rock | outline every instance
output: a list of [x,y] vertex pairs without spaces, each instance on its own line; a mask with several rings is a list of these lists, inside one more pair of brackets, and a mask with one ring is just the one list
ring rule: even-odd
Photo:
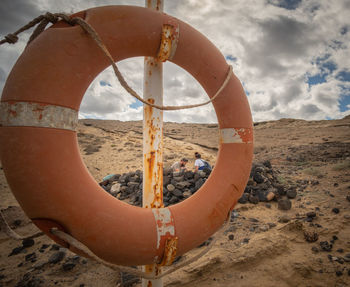
[[34,262],[36,261],[36,254],[35,252],[33,253],[27,254],[25,257],[25,261],[29,261]]
[[199,247],[208,246],[210,244],[213,239],[213,237],[209,237],[208,239],[198,246]]
[[309,212],[305,215],[310,218],[315,218],[316,217],[316,213],[313,211]]
[[45,244],[44,244],[40,247],[39,252],[43,253],[45,250],[46,249],[51,245]]
[[51,255],[51,256],[48,260],[49,263],[51,263],[55,264],[61,261],[65,257],[66,253],[65,251],[58,251]]
[[278,202],[278,209],[283,210],[290,210],[292,205],[291,201],[287,198],[283,199],[280,199]]
[[175,190],[175,186],[171,184],[168,184],[167,186],[167,190],[171,192]]
[[62,266],[63,270],[65,271],[69,271],[73,269],[76,265],[75,263],[69,262],[68,263],[64,263]]
[[184,174],[184,179],[189,180],[189,179],[193,179],[194,177],[194,173],[191,171],[186,171]]
[[20,253],[24,250],[26,249],[22,246],[21,246],[19,247],[14,248],[8,256],[8,257],[19,254]]
[[228,237],[229,240],[234,240],[234,234],[229,234]]
[[255,172],[253,176],[254,181],[259,184],[259,183],[263,183],[265,179],[264,178],[259,172]]
[[177,202],[178,202],[178,198],[176,196],[172,196],[169,201],[169,204],[173,204]]
[[237,217],[238,219],[239,215],[238,211],[234,210],[231,212],[230,220],[231,218],[231,221],[234,221]]
[[116,183],[112,185],[110,191],[110,192],[113,196],[117,195],[118,192],[119,194],[121,186],[120,183]]
[[26,273],[23,277],[16,285],[16,287],[40,287],[45,285],[42,285],[43,282],[42,279],[34,277],[30,278],[31,277],[30,273]]
[[204,171],[200,170],[199,172],[198,170],[198,173],[201,178],[205,178],[207,175]]
[[264,225],[263,225],[259,227],[259,231],[264,232],[268,231],[269,230],[268,226]]
[[270,203],[266,203],[265,206],[267,208],[271,208],[271,204]]
[[248,199],[249,201],[250,202],[254,204],[258,204],[259,202],[259,197],[254,195],[250,194]]
[[332,250],[333,245],[329,243],[327,242],[329,241],[321,241],[320,244],[320,246],[323,251],[327,251],[328,252]]
[[294,188],[292,189],[287,190],[286,194],[288,198],[293,199],[297,196],[297,193],[295,189]]
[[267,200],[267,191],[265,190],[258,190],[257,195],[259,199],[259,201],[264,202],[268,201]]
[[176,182],[180,182],[184,181],[184,176],[174,176],[173,178]]
[[182,198],[183,196],[183,195],[182,191],[178,189],[174,189],[172,192],[172,193],[174,196]]
[[290,221],[291,220],[289,216],[285,215],[283,215],[279,218],[278,222],[282,223],[286,223]]
[[30,238],[27,238],[22,241],[22,246],[25,248],[33,246],[35,242],[34,240]]
[[165,186],[165,187],[169,184],[171,183],[171,177],[169,176],[164,176],[163,179],[163,186]]
[[249,243],[250,239],[251,238],[244,238],[243,241],[243,243]]
[[129,187],[132,187],[134,189],[139,187],[140,183],[136,182],[131,182],[131,181],[127,183],[128,188]]
[[195,183],[195,188],[196,190],[200,189],[200,187],[204,184],[205,180],[204,182],[203,178],[199,178]]
[[249,194],[247,193],[243,193],[241,197],[238,201],[239,203],[244,204],[248,202]]
[[277,192],[273,191],[277,189],[271,188],[273,189],[269,189],[267,192],[266,198],[268,202],[269,201],[270,201],[274,199],[275,197],[275,193]]
[[343,275],[342,271],[338,270],[337,272],[336,270],[336,276],[340,277],[341,276]]
[[40,269],[44,267],[47,263],[48,262],[42,261],[38,261],[40,262],[36,262],[33,266],[34,269]]
[[183,189],[190,186],[190,183],[186,181],[181,181],[183,182],[177,182],[175,186],[177,188],[182,190]]
[[286,195],[286,191],[284,186],[281,184],[279,184],[275,186],[277,189],[278,196],[279,195],[281,196]]
[[319,236],[317,232],[313,231],[304,231],[304,237],[307,242],[315,242],[317,241]]
[[191,192],[187,190],[188,191],[184,191],[183,193],[183,197],[187,198],[191,196],[193,194]]
[[20,226],[22,222],[23,221],[19,219],[15,219],[17,220],[14,220],[13,224],[16,226]]
[[199,180],[197,179],[200,179],[201,178],[198,172],[195,172],[194,174],[194,178],[193,178],[195,182]]
[[121,272],[121,286],[130,287],[134,286],[136,284],[141,282],[140,278],[139,277],[132,274],[127,273],[125,272]]
[[128,183],[129,181],[129,175],[128,174],[124,174],[120,176],[118,180],[120,184],[121,183]]
[[269,160],[265,160],[263,163],[264,166],[270,169],[272,169],[272,166],[270,161]]
[[140,183],[141,181],[140,177],[138,175],[134,175],[136,176],[129,177],[129,182],[133,182]]
[[341,211],[337,208],[333,208],[332,211],[333,213],[337,214]]
[[204,177],[208,177],[211,173],[212,170],[210,168],[204,167],[203,172],[207,175]]

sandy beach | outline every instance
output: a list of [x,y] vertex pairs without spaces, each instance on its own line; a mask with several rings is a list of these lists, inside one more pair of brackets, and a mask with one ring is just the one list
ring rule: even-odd
[[[266,202],[237,204],[229,226],[218,238],[210,252],[194,263],[164,278],[164,286],[280,286],[350,286],[350,116],[340,120],[311,121],[288,119],[255,123],[254,128],[255,141],[254,163],[270,162],[274,175],[287,191],[292,187],[296,192],[295,197],[290,198],[291,208],[287,210],[279,209],[276,199]],[[56,245],[47,237],[42,235],[29,242],[11,239],[0,229],[0,287],[11,286],[141,286],[137,278],[110,269],[89,259],[84,258]],[[78,130],[78,138],[82,157],[88,169],[98,183],[107,175],[113,173],[121,174],[142,169],[142,122],[129,122],[94,120],[80,120]],[[193,169],[195,150],[214,166],[218,150],[218,127],[214,124],[188,124],[164,123],[164,166],[168,167],[175,161],[185,157],[189,159],[188,168]],[[29,235],[36,232],[36,228],[24,214],[11,192],[1,166],[0,175],[1,200],[0,207],[8,223],[18,234]],[[202,246],[179,258],[179,263],[201,251]],[[15,247],[21,247],[18,253],[14,252]]]

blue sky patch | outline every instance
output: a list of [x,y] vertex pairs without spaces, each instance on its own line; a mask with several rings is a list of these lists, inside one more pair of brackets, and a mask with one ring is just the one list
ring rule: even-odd
[[319,74],[312,76],[308,76],[307,81],[309,85],[309,87],[315,85],[320,84],[326,82],[326,75],[324,74]]
[[339,103],[339,108],[341,112],[345,112],[345,111],[349,110],[350,102],[350,90],[349,93],[346,95],[344,95],[340,98]]
[[317,60],[312,63],[318,67],[319,73],[315,75],[311,76],[309,75],[311,74],[307,74],[307,82],[309,86],[309,87],[326,82],[326,80],[327,76],[331,74],[337,69],[337,65],[332,61],[328,60],[330,55],[328,54],[327,54],[322,57],[319,57],[315,59]]
[[237,61],[237,58],[231,55],[227,55],[226,57],[226,61],[227,60],[235,62]]
[[141,101],[137,100],[135,100],[137,101],[133,103],[129,106],[131,107],[129,108],[136,109],[142,106],[143,105]]
[[104,81],[100,81],[100,85],[103,86],[110,86],[111,88],[111,84],[109,84],[109,83]]
[[343,70],[344,71],[340,71],[336,76],[336,80],[337,79],[343,82],[350,82],[350,72]]
[[268,3],[275,6],[283,8],[289,10],[295,10],[299,5],[302,1],[303,0],[284,0],[274,1],[268,0]]
[[331,73],[337,69],[337,65],[333,62],[332,61],[328,61],[321,64],[321,69],[323,72],[327,72]]

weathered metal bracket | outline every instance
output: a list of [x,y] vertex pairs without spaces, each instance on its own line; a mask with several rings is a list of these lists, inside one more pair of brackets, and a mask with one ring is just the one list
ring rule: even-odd
[[158,60],[164,62],[173,58],[175,54],[179,38],[179,27],[178,23],[169,23],[167,24],[163,24],[162,29],[161,41],[160,46],[157,57]]

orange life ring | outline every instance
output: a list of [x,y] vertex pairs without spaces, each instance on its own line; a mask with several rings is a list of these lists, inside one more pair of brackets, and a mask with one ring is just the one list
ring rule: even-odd
[[[147,209],[131,206],[104,192],[89,173],[81,158],[74,128],[77,122],[77,115],[82,98],[91,81],[110,63],[94,42],[80,27],[58,22],[45,31],[28,46],[16,63],[7,80],[1,100],[1,161],[10,187],[23,210],[34,223],[56,241],[66,244],[48,232],[53,226],[62,229],[84,244],[97,255],[108,262],[125,265],[141,265],[154,263],[162,258],[166,239],[172,234],[178,237],[177,255],[182,254],[199,245],[215,232],[223,223],[241,195],[249,177],[253,152],[252,120],[248,102],[240,81],[233,75],[224,89],[213,103],[217,115],[220,131],[220,146],[215,167],[205,184],[189,199],[167,208]],[[180,34],[176,50],[171,61],[185,69],[198,80],[210,97],[215,93],[226,78],[228,67],[224,57],[208,39],[188,25],[168,15],[140,7],[122,6],[110,6],[90,9],[79,13],[98,33],[116,61],[137,56],[157,56],[163,24],[172,22],[179,26]]]

